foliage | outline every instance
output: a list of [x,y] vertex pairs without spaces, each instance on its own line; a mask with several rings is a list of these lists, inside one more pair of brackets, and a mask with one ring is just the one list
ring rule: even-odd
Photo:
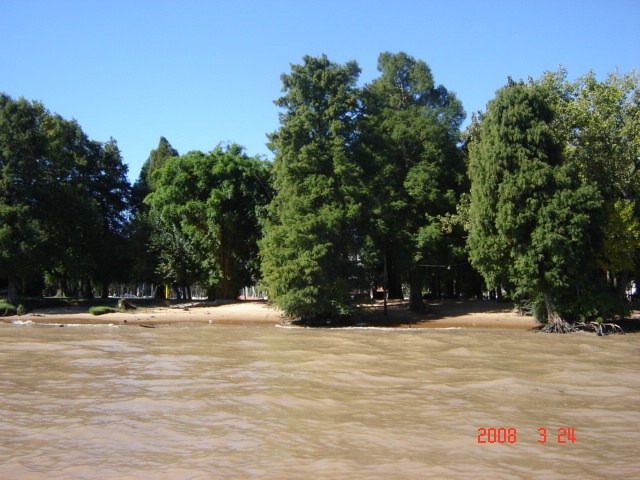
[[[435,273],[427,268],[466,264],[468,257],[490,287],[504,286],[520,300],[534,306],[539,316],[586,322],[625,314],[624,292],[629,281],[637,276],[640,264],[640,94],[638,73],[611,73],[601,82],[592,71],[572,82],[563,68],[526,83],[509,81],[483,111],[476,113],[463,139],[459,130],[465,114],[455,94],[436,84],[428,64],[403,53],[384,52],[378,58],[379,77],[358,89],[359,68],[355,61],[343,65],[307,56],[282,77],[280,128],[268,136],[275,158],[272,165],[246,155],[239,145],[218,146],[212,153],[191,152],[181,157],[164,136],[143,165],[139,179],[131,189],[116,141],[91,141],[77,122],[49,112],[41,103],[0,95],[0,281],[8,283],[9,302],[16,304],[20,285],[39,290],[45,282],[60,294],[91,296],[97,287],[106,296],[108,283],[130,276],[136,281],[185,287],[196,283],[207,287],[210,297],[234,297],[240,288],[255,283],[262,274],[271,299],[289,315],[310,318],[349,313],[351,293],[388,282],[393,296],[403,296],[402,286],[409,283],[412,308],[420,308],[424,283],[432,277],[431,291],[437,293],[444,277],[452,284],[455,272]],[[470,267],[457,269],[456,286],[479,283]]]
[[604,279],[597,279],[591,283],[586,283],[580,288],[579,295],[572,294],[558,300],[558,311],[560,316],[571,322],[589,322],[596,321],[601,322],[605,320],[618,319],[627,317],[630,313],[629,305],[626,299],[622,299],[616,295],[613,287],[605,282]]
[[178,150],[172,147],[168,140],[162,135],[159,141],[158,147],[150,152],[149,156],[143,164],[138,178],[132,188],[132,193],[131,208],[134,215],[138,214],[141,211],[145,211],[144,200],[148,194],[155,190],[155,182],[154,173],[161,168],[172,158],[179,156]]
[[0,276],[8,280],[9,287],[8,298],[10,304],[17,300],[17,284],[19,279],[33,277],[39,270],[39,265],[47,260],[45,251],[46,241],[46,230],[45,223],[50,205],[40,197],[41,189],[33,187],[43,185],[42,175],[44,168],[38,168],[39,159],[44,156],[46,149],[46,141],[40,126],[47,112],[41,104],[29,102],[23,99],[15,101],[6,95],[0,95]]
[[543,296],[551,320],[555,321],[567,298],[573,298],[572,291],[589,282],[587,277],[598,243],[598,227],[603,209],[603,200],[595,184],[580,176],[577,166],[563,156],[563,150],[552,130],[554,111],[546,99],[542,88],[510,81],[489,104],[480,126],[478,141],[470,146],[469,176],[471,180],[470,229],[468,243],[472,264],[483,274],[488,286],[506,285],[520,297]]
[[119,310],[115,308],[106,306],[94,306],[89,309],[89,313],[96,316],[111,313],[117,313]]
[[620,199],[607,204],[606,222],[604,226],[605,237],[598,265],[605,271],[617,272],[628,271],[633,271],[637,268],[640,252],[640,217],[637,213],[638,208],[637,200]]
[[280,129],[270,136],[270,147],[275,153],[273,168],[273,183],[277,193],[270,205],[264,236],[260,244],[263,276],[270,297],[285,313],[298,317],[315,317],[333,315],[349,309],[349,295],[354,286],[353,279],[360,277],[357,259],[359,237],[358,228],[362,216],[361,189],[361,168],[354,160],[355,124],[358,113],[358,100],[355,86],[360,70],[355,61],[340,65],[329,61],[326,56],[316,58],[305,56],[303,65],[292,65],[290,75],[282,74],[284,95],[275,102],[286,111],[280,114]]
[[149,207],[148,219],[152,228],[151,241],[159,256],[159,272],[167,283],[182,285],[200,284],[208,288],[210,298],[235,298],[242,287],[254,284],[257,277],[257,240],[260,233],[260,221],[270,194],[267,165],[259,159],[248,157],[240,146],[233,144],[225,147],[219,146],[210,153],[194,152],[170,159],[154,173],[155,189],[145,200]]
[[464,164],[457,144],[464,111],[454,94],[435,84],[428,65],[403,53],[393,54],[386,52],[379,56],[378,68],[382,75],[362,90],[355,88],[359,70],[355,62],[339,65],[322,58],[304,57],[304,65],[293,65],[291,74],[282,76],[285,95],[275,103],[287,110],[281,116],[281,129],[270,137],[276,156],[274,163],[274,184],[278,194],[271,206],[271,214],[261,249],[264,276],[271,298],[290,315],[312,317],[334,315],[349,308],[348,295],[358,288],[379,284],[384,269],[391,279],[392,296],[402,296],[402,281],[411,283],[413,307],[420,308],[424,273],[420,263],[453,262],[465,258],[461,236],[451,235],[442,228],[440,217],[454,211],[464,184]]
[[[374,226],[371,232],[373,243],[379,251],[386,251],[386,263],[398,271],[398,276],[411,284],[412,308],[421,308],[422,279],[426,270],[419,264],[430,263],[456,263],[464,259],[463,248],[457,248],[463,258],[456,257],[456,240],[443,229],[439,218],[454,211],[464,183],[464,164],[457,144],[460,139],[459,129],[465,115],[460,101],[442,85],[436,85],[430,67],[423,61],[418,61],[403,52],[396,54],[385,52],[378,57],[378,69],[381,73],[363,92],[365,112],[361,128],[366,155],[370,158],[372,175],[370,188],[371,220]],[[459,235],[458,247],[463,247]]]
[[[153,228],[152,221],[149,217],[149,207],[144,202],[145,198],[155,190],[155,172],[163,166],[172,158],[180,156],[178,152],[165,137],[160,137],[158,147],[150,152],[148,159],[144,162],[138,178],[132,187],[131,204],[130,243],[132,259],[131,277],[135,282],[150,285],[154,284],[158,287],[155,294],[163,297],[165,290],[162,286],[163,278],[158,272],[160,252],[156,251],[151,239]],[[145,292],[151,294],[154,292]]]
[[16,307],[12,304],[5,302],[1,302],[0,300],[0,316],[8,316],[15,315],[18,311]]
[[21,99],[14,100],[5,95],[0,95],[0,276],[8,279],[10,300],[16,301],[18,284],[41,278],[46,271],[58,278],[72,279],[85,284],[91,292],[90,281],[107,281],[119,273],[112,272],[108,279],[97,277],[98,269],[107,265],[117,265],[110,249],[113,242],[107,241],[123,233],[129,188],[126,179],[126,168],[122,163],[115,141],[104,143],[90,141],[76,122],[66,120],[47,111],[42,104]]
[[640,267],[639,224],[640,210],[640,76],[634,71],[627,74],[611,73],[602,82],[598,81],[593,71],[572,82],[567,80],[567,71],[561,68],[556,72],[547,72],[539,79],[529,83],[541,86],[555,110],[554,130],[559,140],[564,146],[566,156],[577,165],[581,176],[596,184],[606,203],[606,219],[603,223],[604,242],[598,256],[598,263],[611,285],[617,289],[617,295],[623,299],[628,280]]

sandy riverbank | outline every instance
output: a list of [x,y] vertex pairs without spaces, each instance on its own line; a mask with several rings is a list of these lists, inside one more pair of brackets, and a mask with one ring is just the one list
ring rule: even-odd
[[[96,324],[141,325],[151,326],[178,323],[205,323],[223,325],[275,325],[285,323],[289,323],[293,320],[286,317],[277,309],[263,301],[239,301],[234,303],[215,306],[187,306],[182,308],[158,306],[96,316],[89,314],[86,308],[73,307],[37,309],[25,315],[0,318],[4,322],[31,322],[45,324]],[[441,301],[427,304],[428,310],[424,313],[419,314],[408,311],[404,302],[390,303],[385,317],[381,303],[364,307],[355,322],[362,325],[375,326],[389,326],[401,328],[449,328],[454,327],[473,328],[534,329],[541,325],[531,317],[518,314],[511,304],[486,301]]]

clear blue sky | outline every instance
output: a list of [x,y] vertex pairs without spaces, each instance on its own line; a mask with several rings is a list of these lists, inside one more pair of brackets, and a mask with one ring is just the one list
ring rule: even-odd
[[568,69],[571,80],[593,70],[602,78],[617,67],[624,73],[640,67],[640,0],[435,1],[401,0],[236,0],[232,1],[54,0],[0,0],[1,33],[0,50],[0,93],[42,101],[48,109],[68,119],[75,118],[91,139],[102,141],[116,138],[132,181],[138,177],[141,166],[163,135],[182,155],[190,150],[211,151],[219,142],[232,141],[245,146],[248,154],[272,156],[265,145],[267,133],[278,129],[278,109],[272,102],[281,95],[280,75],[305,56],[326,54],[333,62],[357,61],[362,69],[361,84],[376,78],[377,56],[384,51],[403,51],[430,64],[436,82],[457,93],[468,114],[482,109],[511,75],[515,79],[540,76],[545,70],[555,70],[561,64]]

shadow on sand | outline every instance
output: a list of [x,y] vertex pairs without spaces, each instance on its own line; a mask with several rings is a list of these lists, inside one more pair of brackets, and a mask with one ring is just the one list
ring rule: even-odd
[[353,315],[343,315],[326,318],[302,319],[293,321],[292,324],[309,327],[324,328],[355,327],[410,327],[416,324],[424,325],[430,322],[444,318],[453,318],[485,313],[502,314],[511,314],[514,310],[513,303],[500,303],[493,301],[461,300],[444,300],[425,303],[425,312],[410,311],[408,301],[404,300],[392,300],[387,303],[386,314],[382,300],[374,303],[359,305]]

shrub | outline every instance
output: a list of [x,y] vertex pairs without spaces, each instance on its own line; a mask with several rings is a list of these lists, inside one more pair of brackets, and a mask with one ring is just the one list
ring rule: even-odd
[[5,316],[14,315],[18,312],[17,311],[16,307],[6,302],[0,302],[0,316]]
[[93,315],[101,315],[109,313],[114,313],[118,312],[118,310],[114,308],[105,306],[97,306],[89,308],[89,312]]

